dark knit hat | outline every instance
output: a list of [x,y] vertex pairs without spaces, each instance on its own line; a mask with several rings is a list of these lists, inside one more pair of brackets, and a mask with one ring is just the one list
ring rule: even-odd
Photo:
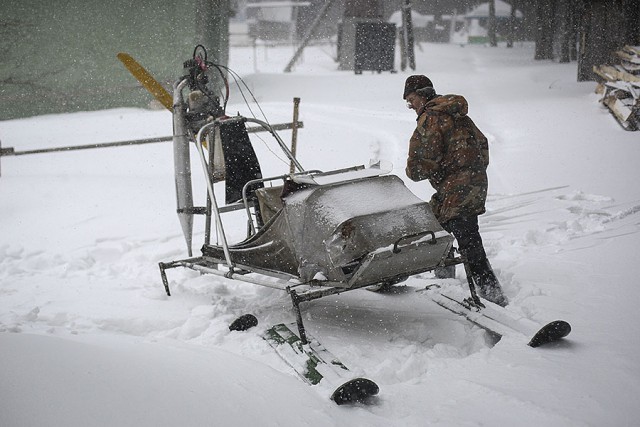
[[[423,75],[412,75],[406,79],[404,88],[403,99],[405,99],[409,94],[416,91],[419,95],[426,96],[431,93],[435,94],[431,80],[427,77]],[[429,90],[422,90],[424,89],[431,89]]]

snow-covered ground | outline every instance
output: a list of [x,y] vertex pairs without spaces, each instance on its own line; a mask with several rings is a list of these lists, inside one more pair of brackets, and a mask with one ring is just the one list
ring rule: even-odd
[[[640,373],[638,324],[640,221],[640,133],[625,132],[597,102],[594,83],[576,83],[576,65],[533,61],[533,45],[517,45],[514,49],[422,44],[417,51],[417,72],[429,75],[439,92],[466,95],[471,116],[490,139],[491,160],[488,211],[480,220],[487,250],[511,303],[507,309],[538,322],[565,319],[574,327],[567,341],[534,350],[514,337],[495,342],[483,331],[446,312],[415,291],[435,281],[429,273],[409,280],[393,295],[356,291],[303,304],[306,328],[347,365],[378,382],[382,390],[371,405],[337,406],[328,399],[328,390],[303,384],[259,336],[269,324],[294,320],[288,296],[283,292],[179,269],[167,271],[174,296],[165,296],[156,263],[186,256],[184,241],[176,218],[171,144],[163,144],[2,158],[0,185],[0,416],[1,426],[300,426],[414,426],[437,425],[572,426],[637,426]],[[281,72],[293,52],[290,47],[259,49],[254,62],[252,49],[233,48],[230,66],[244,77],[271,123],[291,121],[293,96],[302,97],[298,157],[305,168],[326,170],[381,160],[393,162],[394,173],[403,178],[407,144],[416,119],[400,97],[407,74],[337,72],[330,46],[307,48],[301,64],[290,75]],[[168,112],[121,109],[0,122],[1,145],[19,150],[171,135],[171,117]],[[253,136],[266,176],[283,173],[288,167],[265,147],[264,134]],[[230,332],[227,325],[240,314],[255,313],[261,324],[247,332]],[[236,215],[226,221],[234,240],[242,239],[246,224]],[[236,90],[227,112],[251,115]],[[204,202],[204,188],[194,155],[196,205]],[[406,183],[415,194],[427,200],[432,191],[427,183]],[[202,221],[196,221],[195,252],[203,239]]]

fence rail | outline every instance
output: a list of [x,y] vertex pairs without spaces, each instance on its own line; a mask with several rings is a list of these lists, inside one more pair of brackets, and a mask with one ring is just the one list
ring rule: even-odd
[[[0,159],[3,157],[48,153],[73,151],[90,149],[137,145],[172,141],[173,136],[159,137],[133,140],[113,142],[82,145],[68,146],[16,151],[14,147],[10,147],[2,148],[0,140]],[[298,129],[303,127],[303,121],[299,121],[295,122],[270,125],[276,131],[294,129]],[[262,127],[256,127],[247,128],[247,133],[254,133],[266,130]],[[0,173],[1,176],[1,168]]]

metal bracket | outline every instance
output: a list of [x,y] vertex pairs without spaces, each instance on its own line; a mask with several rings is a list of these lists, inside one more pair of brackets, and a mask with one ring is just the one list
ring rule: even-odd
[[434,232],[429,230],[421,232],[407,235],[400,238],[394,243],[392,251],[395,254],[400,253],[401,249],[398,247],[400,242],[407,239],[426,236],[430,234],[431,238],[428,243],[432,245],[437,244],[437,240]]
[[303,345],[308,344],[308,342],[304,326],[300,308],[299,304],[300,304],[301,300],[299,296],[295,290],[289,289],[288,291],[291,297],[292,302],[299,334],[299,336]]

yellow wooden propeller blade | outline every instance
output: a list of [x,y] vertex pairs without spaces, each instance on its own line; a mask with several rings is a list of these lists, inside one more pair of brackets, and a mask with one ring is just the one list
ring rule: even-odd
[[127,53],[118,53],[117,57],[134,77],[140,82],[145,89],[149,92],[166,108],[171,112],[173,109],[173,100],[170,94],[149,72]]

